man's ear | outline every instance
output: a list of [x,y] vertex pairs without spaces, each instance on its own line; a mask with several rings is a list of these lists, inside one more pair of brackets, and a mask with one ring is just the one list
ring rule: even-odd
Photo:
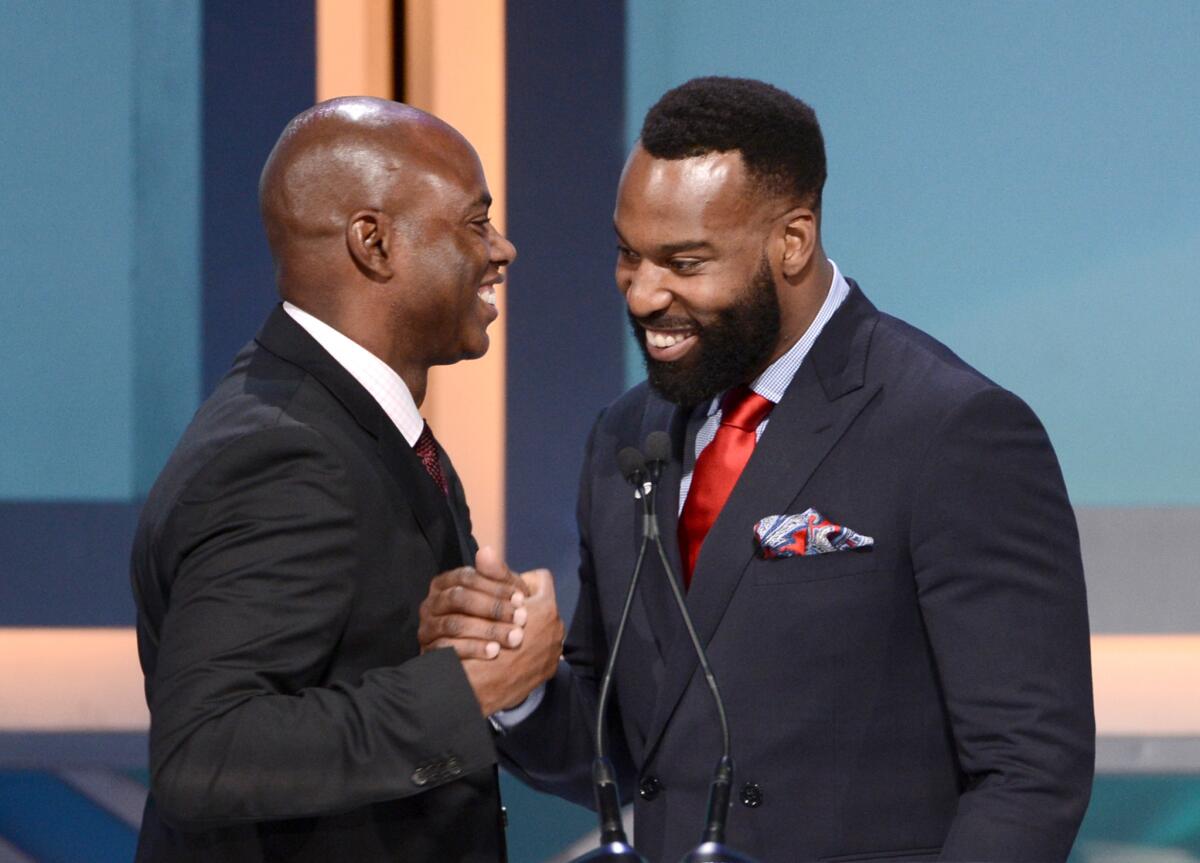
[[388,214],[375,210],[364,210],[354,212],[347,222],[346,237],[348,251],[362,273],[370,279],[380,282],[390,281],[394,273],[392,260],[391,219]]
[[781,271],[785,278],[792,279],[800,276],[808,265],[818,245],[818,220],[816,214],[810,209],[797,206],[784,215],[783,254],[781,261]]

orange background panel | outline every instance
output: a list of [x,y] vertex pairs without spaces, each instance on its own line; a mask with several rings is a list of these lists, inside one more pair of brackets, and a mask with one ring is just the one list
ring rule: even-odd
[[1094,636],[1092,640],[1093,674],[1098,734],[1109,736],[1200,736],[1200,635],[1112,635]]
[[391,0],[316,0],[317,56],[317,75],[316,100],[321,101],[340,96],[362,95],[393,99],[393,25]]
[[[459,130],[477,148],[494,201],[491,213],[498,230],[505,231],[505,9],[503,0],[411,0],[405,3],[406,93],[392,95],[392,33],[391,4],[382,0],[317,0],[317,97],[321,100],[341,95],[362,94],[401,99],[441,118]],[[489,329],[491,345],[485,358],[432,369],[426,400],[420,410],[451,457],[465,487],[476,539],[504,551],[506,296],[511,284],[508,280],[496,290],[500,317]]]
[[[148,722],[133,628],[0,628],[0,731],[123,731],[144,729]],[[1092,637],[1097,728],[1101,736],[1200,737],[1200,635],[1103,635]]]
[[138,731],[149,726],[133,628],[5,628],[0,630],[0,731]]

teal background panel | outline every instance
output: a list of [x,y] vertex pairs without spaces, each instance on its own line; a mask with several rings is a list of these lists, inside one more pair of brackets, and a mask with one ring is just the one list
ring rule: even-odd
[[507,811],[508,827],[507,832],[508,854],[512,863],[524,863],[549,860],[581,837],[596,829],[597,822],[595,813],[582,807],[533,790],[503,770],[500,774],[502,799]]
[[1137,861],[1136,850],[1166,852],[1175,852],[1175,856],[1145,857],[1146,860],[1176,861],[1184,863],[1189,859],[1200,859],[1200,777],[1187,775],[1111,775],[1097,777],[1089,809],[1079,834],[1069,863],[1085,863],[1105,855],[1112,860]]
[[4,313],[0,318],[0,402],[0,500],[128,500],[146,486],[196,405],[198,385],[198,270],[196,228],[198,216],[198,5],[137,0],[102,3],[6,3],[0,37],[0,113],[0,151],[7,155],[0,192],[0,260],[4,260]]
[[[826,251],[878,306],[933,334],[990,377],[1028,400],[1051,431],[1076,505],[1194,505],[1200,502],[1200,464],[1193,456],[1200,421],[1200,345],[1192,334],[1200,322],[1200,110],[1200,4],[1168,0],[1145,6],[1112,0],[1044,2],[835,2],[632,0],[628,5],[626,142],[632,143],[646,110],[666,89],[696,75],[721,74],[762,78],[813,104],[825,131],[830,173],[822,219]],[[628,380],[642,378],[640,358],[627,352]]]
[[0,319],[0,403],[0,497],[127,497],[131,490],[133,357],[130,314],[133,228],[133,18],[131,2],[81,4],[50,0],[45,3],[6,4],[0,37],[0,114],[0,150],[6,154],[0,218],[0,260],[4,260],[4,314]]

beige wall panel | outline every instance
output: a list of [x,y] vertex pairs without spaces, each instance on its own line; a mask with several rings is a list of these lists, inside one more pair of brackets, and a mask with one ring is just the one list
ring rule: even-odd
[[1098,734],[1109,736],[1200,736],[1200,635],[1100,635],[1092,638],[1093,674]]
[[[478,150],[494,201],[492,217],[499,230],[505,231],[505,70],[504,3],[500,0],[411,0],[405,5],[406,101],[444,119],[460,131]],[[505,340],[506,298],[514,283],[508,280],[498,290],[500,317],[489,329],[492,344],[485,358],[434,369],[422,411],[453,460],[466,488],[476,539],[503,549],[504,534]]]
[[[146,729],[148,721],[133,628],[0,628],[0,731],[134,731]],[[1092,637],[1097,731],[1108,738],[1133,737],[1200,737],[1200,635],[1122,635]]]
[[111,732],[145,730],[148,726],[148,713],[145,703],[134,630],[130,628],[0,628],[0,681],[4,681],[0,697],[0,731],[62,731]]
[[392,3],[388,0],[316,0],[317,58],[317,77],[316,100],[321,101],[339,96],[362,95],[393,99],[393,50]]

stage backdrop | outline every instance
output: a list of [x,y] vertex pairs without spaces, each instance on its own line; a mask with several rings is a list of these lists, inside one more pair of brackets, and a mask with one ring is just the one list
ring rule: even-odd
[[[1200,6],[1192,2],[889,2],[659,0],[582,4],[508,0],[506,11],[507,226],[521,253],[508,284],[504,519],[508,552],[517,565],[553,565],[567,609],[575,601],[573,499],[584,433],[599,408],[640,376],[612,279],[611,208],[620,165],[645,110],[666,88],[697,74],[744,74],[769,80],[810,101],[821,116],[831,160],[823,223],[829,252],[879,306],[927,330],[1032,404],[1051,430],[1080,516],[1096,640],[1100,778],[1074,861],[1200,861],[1200,615],[1200,469],[1192,452],[1200,425],[1200,342],[1200,170]],[[138,504],[189,416],[271,304],[271,273],[252,193],[260,164],[284,121],[314,100],[315,10],[305,1],[0,2],[0,253],[4,307],[0,320],[0,792],[0,862],[129,860],[144,792],[144,721],[127,627],[133,622],[125,559]],[[592,821],[587,814],[506,783],[515,863],[565,859]],[[126,667],[112,688],[70,679],[71,670],[109,654]],[[121,709],[62,700],[88,685],[121,698]],[[46,723],[29,706],[44,703],[70,712],[72,722]]]

